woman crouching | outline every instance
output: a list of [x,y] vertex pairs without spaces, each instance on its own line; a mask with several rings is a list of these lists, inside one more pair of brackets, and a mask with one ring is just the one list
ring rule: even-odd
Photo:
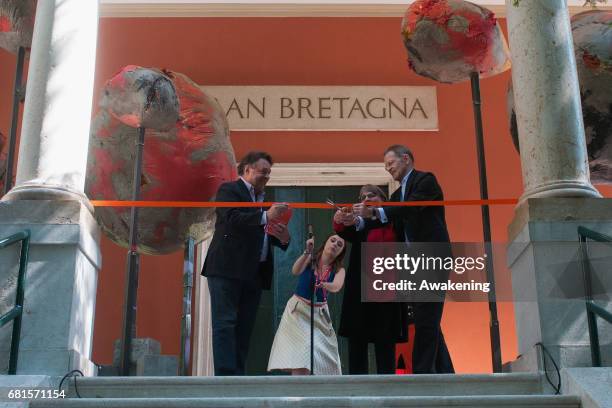
[[[294,295],[289,299],[273,342],[267,371],[280,370],[289,372],[293,375],[306,375],[310,373],[310,316],[311,280],[313,276],[312,260],[314,244],[314,239],[308,239],[304,253],[295,261],[292,270],[293,275],[300,275]],[[316,292],[314,310],[314,375],[341,375],[341,367],[337,339],[332,323],[327,303],[328,293],[335,293],[340,291],[344,284],[345,272],[342,263],[346,250],[345,240],[337,235],[331,235],[314,255],[316,269],[314,273]]]

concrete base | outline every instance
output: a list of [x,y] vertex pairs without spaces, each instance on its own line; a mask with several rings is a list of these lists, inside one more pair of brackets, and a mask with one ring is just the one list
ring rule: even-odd
[[[132,340],[132,349],[130,357],[131,362],[130,367],[130,375],[145,376],[174,376],[178,375],[178,357],[169,355],[161,355],[161,346],[159,342],[151,338],[137,338]],[[119,339],[114,342],[113,362],[113,366],[106,368],[104,374],[109,376],[118,375],[119,371],[120,347],[120,341]]]
[[[552,358],[557,364],[563,367],[591,367],[591,352],[589,344],[580,346],[547,346],[546,348],[550,356],[546,355],[540,346],[534,346],[529,352],[519,355],[517,359],[511,362],[504,364],[503,372],[511,373],[536,371],[554,373],[555,369],[553,364],[550,359]],[[601,348],[602,366],[612,366],[612,345],[606,345]],[[537,370],[532,369],[537,366]]]
[[148,356],[143,356],[137,361],[136,368],[136,376],[177,376],[179,366],[178,357],[170,355],[146,355]]
[[[78,201],[37,201],[0,201],[0,229],[2,237],[27,229],[31,231],[31,247],[25,285],[25,299],[18,365],[18,374],[64,375],[70,370],[79,369],[86,375],[95,375],[96,367],[90,360],[91,354],[97,280],[101,264],[101,256],[99,246],[99,229],[90,211]],[[7,266],[0,269],[0,287],[5,287],[4,282],[13,282],[17,273],[19,245],[0,251],[0,265]],[[11,329],[0,330],[0,357],[7,362],[10,345]],[[5,292],[0,300],[3,309],[12,306],[14,290]]]
[[606,367],[604,368],[573,368],[563,369],[561,373],[563,394],[579,396],[581,400],[581,408],[603,408],[612,407],[612,368]]
[[[537,343],[543,343],[561,367],[591,366],[591,362],[582,273],[578,262],[578,226],[583,226],[612,236],[612,199],[574,198],[528,199],[517,208],[514,221],[509,227],[508,264],[512,271],[513,296],[515,300],[515,315],[521,360],[513,365],[523,371],[539,371],[543,369],[541,356],[536,348]],[[612,263],[612,258],[607,251],[606,257],[598,257],[596,267],[593,272],[598,304],[612,311],[612,277],[608,272]],[[600,342],[604,350],[612,345],[612,325],[599,323]],[[592,245],[595,251],[599,247]]]

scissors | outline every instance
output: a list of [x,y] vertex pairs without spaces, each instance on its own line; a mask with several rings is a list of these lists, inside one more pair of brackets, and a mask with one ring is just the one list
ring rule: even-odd
[[342,211],[342,208],[337,205],[334,201],[329,198],[327,198],[326,201],[326,203],[330,205],[336,209],[337,210]]

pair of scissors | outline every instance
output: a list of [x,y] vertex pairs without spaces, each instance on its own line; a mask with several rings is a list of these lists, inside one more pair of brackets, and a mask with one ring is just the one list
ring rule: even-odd
[[336,210],[343,211],[343,209],[337,205],[334,201],[329,198],[327,198],[326,201],[326,203],[330,205],[336,209]]

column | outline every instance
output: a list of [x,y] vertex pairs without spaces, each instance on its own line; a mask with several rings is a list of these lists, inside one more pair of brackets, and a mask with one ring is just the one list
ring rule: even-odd
[[[99,243],[100,233],[84,190],[93,90],[98,19],[98,0],[40,0],[37,7],[27,86],[27,92],[18,161],[16,186],[0,201],[0,238],[25,230],[31,231],[31,243],[25,283],[24,311],[20,338],[17,373],[23,375],[41,375],[62,376],[75,368],[87,375],[95,375],[96,367],[91,360],[97,279],[101,263]],[[18,267],[17,256],[18,246],[0,250],[0,287],[6,288],[15,278]],[[10,331],[5,330],[0,335],[0,359],[6,358],[10,344]]]
[[15,186],[4,199],[14,200],[77,199],[89,206],[84,190],[93,90],[98,22],[98,0],[47,0],[38,2],[27,83],[26,96]]
[[521,151],[521,161],[524,189],[522,202],[528,198],[545,197],[600,197],[599,193],[590,183],[588,161],[579,90],[568,7],[565,0],[521,0],[517,6],[513,4],[516,0],[506,0],[507,20],[512,61],[512,77]]

